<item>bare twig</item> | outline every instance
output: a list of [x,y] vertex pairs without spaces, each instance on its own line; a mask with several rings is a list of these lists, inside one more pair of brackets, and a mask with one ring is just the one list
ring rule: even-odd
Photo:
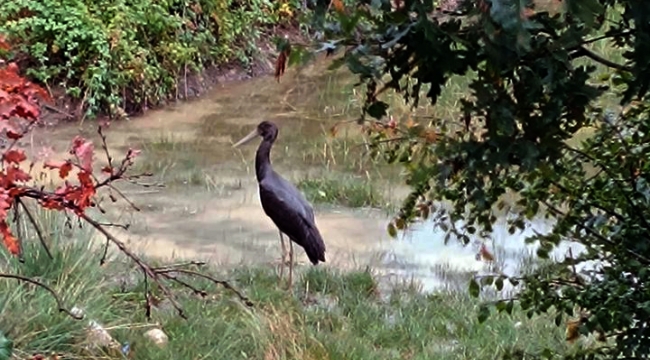
[[130,228],[130,224],[125,224],[107,223],[98,223],[102,226],[109,227],[114,227],[121,228],[125,230],[127,230]]
[[146,263],[127,248],[125,244],[107,231],[100,223],[89,217],[84,213],[80,213],[79,217],[91,225],[106,237],[109,241],[117,246],[119,250],[132,260],[143,272],[146,281],[147,277],[154,281],[169,300],[182,318],[187,319],[181,306],[175,299],[171,292],[160,280],[157,273]]
[[38,238],[45,251],[50,259],[53,259],[53,256],[50,251],[47,245],[41,230],[40,227],[31,213],[24,202],[20,198],[16,198],[16,202],[22,207],[26,214],[30,222],[34,228]]
[[30,283],[42,288],[48,291],[56,301],[59,311],[65,313],[69,316],[75,319],[79,320],[83,319],[83,315],[78,315],[74,314],[70,311],[65,308],[61,300],[57,294],[52,288],[47,285],[33,279],[26,277],[18,275],[12,274],[6,274],[0,273],[0,278],[4,278],[13,279],[24,282]]
[[252,307],[253,305],[252,301],[242,294],[226,281],[217,279],[211,276],[197,272],[192,270],[182,269],[176,268],[178,269],[168,269],[158,270],[157,273],[162,275],[172,273],[179,273],[202,278],[206,279],[216,284],[220,285],[234,293],[248,306]]
[[176,264],[172,264],[154,268],[154,271],[158,272],[163,271],[172,270],[174,269],[187,267],[194,266],[201,267],[199,266],[203,266],[207,263],[206,262],[200,261],[187,261],[189,262],[185,262]]
[[181,285],[190,289],[196,294],[202,297],[203,298],[207,297],[208,293],[204,290],[199,289],[192,285],[184,281],[179,279],[176,276],[169,274],[166,273],[161,275],[171,280],[176,282]]
[[131,207],[135,210],[137,211],[141,211],[141,209],[130,200],[117,188],[113,185],[112,184],[108,184],[108,187],[118,193],[129,205]]
[[74,117],[73,115],[58,108],[54,106],[47,104],[42,104],[43,107],[47,109],[58,113],[65,116],[70,119],[73,119]]
[[97,131],[100,136],[102,144],[102,147],[104,151],[107,158],[108,164],[110,169],[113,169],[113,161],[112,157],[109,152],[107,144],[107,139],[104,133],[103,132],[103,128],[100,124]]
[[108,252],[108,248],[110,243],[110,239],[106,238],[106,240],[103,251],[102,256],[100,260],[100,266],[103,266],[105,263],[107,258]]
[[20,226],[20,213],[18,210],[18,206],[19,206],[17,202],[12,203],[14,218],[14,222],[16,226],[18,234],[17,240],[21,243],[20,247],[21,251],[20,250],[19,259],[24,260],[22,254],[23,256],[22,249],[23,249],[22,240],[23,236],[22,235],[22,230]]

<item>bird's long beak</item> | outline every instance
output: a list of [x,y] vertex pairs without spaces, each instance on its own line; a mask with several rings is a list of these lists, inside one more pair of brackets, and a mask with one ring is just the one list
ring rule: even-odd
[[250,141],[255,138],[258,134],[257,129],[254,130],[239,141],[233,145],[233,147],[237,147],[242,145]]

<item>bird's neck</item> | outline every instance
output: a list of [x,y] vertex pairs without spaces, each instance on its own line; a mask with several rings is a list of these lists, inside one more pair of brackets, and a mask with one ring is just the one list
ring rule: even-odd
[[270,151],[273,144],[271,141],[262,141],[256,153],[256,160],[255,164],[257,180],[260,181],[263,179],[265,175],[271,171],[270,155]]

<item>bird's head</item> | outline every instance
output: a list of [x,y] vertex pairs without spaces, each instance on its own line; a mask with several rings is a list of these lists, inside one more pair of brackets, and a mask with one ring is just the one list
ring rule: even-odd
[[277,126],[273,123],[268,121],[262,121],[254,130],[232,146],[237,147],[249,142],[257,136],[262,137],[266,141],[272,142],[276,140],[278,134],[278,130]]

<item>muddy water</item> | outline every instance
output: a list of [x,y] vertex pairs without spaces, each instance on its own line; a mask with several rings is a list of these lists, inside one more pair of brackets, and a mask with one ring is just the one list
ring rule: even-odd
[[[153,111],[132,120],[113,123],[107,133],[109,146],[116,158],[130,147],[143,150],[135,169],[157,173],[148,183],[164,183],[165,187],[121,186],[123,193],[142,210],[135,211],[122,201],[108,216],[111,220],[132,224],[129,231],[112,230],[136,249],[149,255],[166,258],[177,257],[203,259],[230,266],[246,263],[269,263],[279,260],[280,250],[278,233],[271,220],[264,215],[259,202],[253,167],[256,143],[237,151],[230,146],[263,119],[278,123],[281,132],[271,156],[277,171],[294,181],[305,175],[315,176],[343,170],[367,176],[381,176],[387,172],[364,163],[362,156],[349,151],[363,140],[353,126],[343,129],[345,140],[331,140],[327,131],[335,122],[355,117],[356,95],[347,85],[351,79],[341,74],[323,74],[323,66],[316,66],[298,74],[292,72],[279,84],[271,77],[254,79],[217,88],[199,100]],[[487,271],[487,264],[475,258],[477,247],[443,246],[442,234],[425,225],[416,228],[399,241],[390,240],[386,233],[387,212],[374,209],[350,209],[328,206],[315,206],[317,223],[327,244],[327,266],[345,268],[370,266],[386,276],[411,277],[421,281],[426,289],[437,288],[449,280],[446,269],[463,272]],[[27,150],[36,154],[49,147],[53,158],[63,158],[71,140],[77,134],[93,139],[99,148],[99,141],[94,124],[89,121],[84,124],[64,125],[36,131]],[[515,267],[524,247],[522,238],[527,234],[503,235],[504,229],[502,235],[491,247],[515,247],[503,255],[505,265]],[[389,197],[399,198],[404,192],[394,177],[391,186],[386,187]],[[308,264],[302,250],[296,251],[298,264]]]
[[[165,187],[122,186],[121,190],[141,211],[134,211],[123,201],[109,217],[113,220],[132,224],[129,232],[112,229],[134,247],[146,254],[165,258],[176,257],[200,258],[228,265],[256,262],[273,262],[281,256],[277,230],[261,209],[254,172],[254,154],[257,143],[235,150],[231,144],[250,131],[262,120],[270,120],[279,125],[280,134],[271,156],[276,169],[289,179],[295,180],[304,174],[328,170],[325,159],[318,159],[321,149],[309,145],[312,139],[326,139],[329,126],[341,117],[342,110],[324,104],[317,90],[334,79],[330,76],[294,74],[279,84],[272,78],[261,78],[217,88],[199,100],[149,112],[132,120],[113,123],[106,132],[110,149],[116,158],[130,147],[143,150],[134,170],[153,171],[157,175],[142,182],[166,184],[164,173],[176,175]],[[317,208],[317,223],[327,243],[327,266],[356,267],[374,263],[378,252],[386,242],[385,212],[369,209]],[[55,128],[36,130],[28,150],[35,154],[51,148],[50,160],[64,158],[72,138],[77,134],[93,139],[99,149],[99,140],[95,125],[88,121],[84,124],[59,125]],[[327,99],[340,104],[349,104],[350,100],[334,92]],[[305,263],[307,259],[301,251],[296,251],[298,263]],[[97,152],[98,167],[105,162],[101,152]]]

